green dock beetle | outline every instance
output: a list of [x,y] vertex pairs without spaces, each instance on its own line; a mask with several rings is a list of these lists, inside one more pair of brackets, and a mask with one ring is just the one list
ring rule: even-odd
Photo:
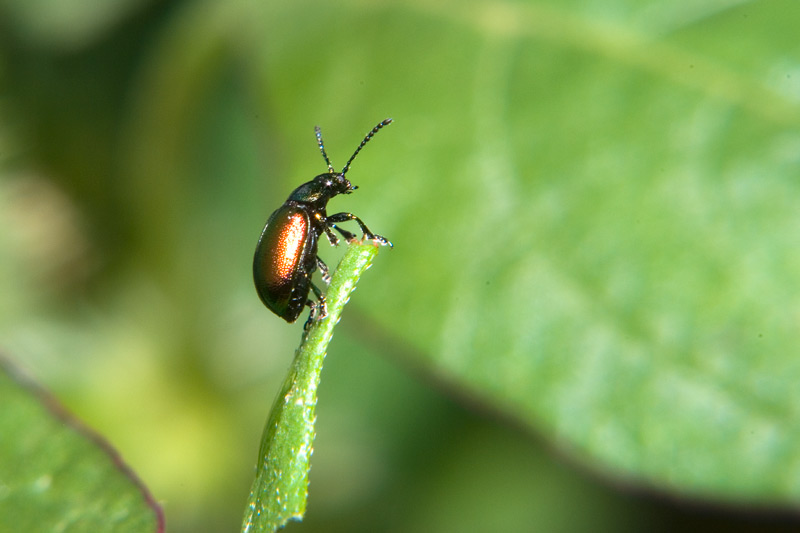
[[[349,242],[357,238],[354,234],[339,227],[337,223],[353,220],[357,222],[366,238],[381,244],[392,246],[391,242],[379,235],[373,234],[360,218],[348,212],[327,215],[326,208],[328,201],[339,194],[348,194],[357,189],[345,177],[353,160],[370,139],[382,128],[391,123],[392,119],[386,119],[375,126],[365,137],[340,172],[335,171],[325,150],[320,128],[315,128],[318,145],[328,167],[328,172],[317,176],[312,180],[297,187],[282,206],[272,213],[263,229],[256,248],[253,267],[255,286],[261,301],[274,313],[290,323],[296,320],[307,304],[311,309],[307,325],[317,316],[321,318],[327,315],[324,295],[311,279],[312,274],[318,266],[324,282],[329,284],[330,278],[327,266],[318,256],[318,241],[323,231],[332,245],[338,245],[339,240],[331,229],[336,230]],[[308,297],[311,290],[317,298],[316,305]]]

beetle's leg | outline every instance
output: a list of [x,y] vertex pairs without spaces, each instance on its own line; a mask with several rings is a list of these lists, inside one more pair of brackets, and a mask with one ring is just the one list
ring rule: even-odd
[[317,256],[316,261],[317,261],[317,265],[320,271],[322,279],[326,284],[330,284],[331,277],[327,265],[323,262],[319,256]]
[[330,224],[329,228],[330,227],[335,229],[349,242],[355,239],[356,235],[348,231],[341,228],[335,224]]
[[[318,300],[315,306],[317,313],[319,313],[318,320],[326,317],[328,313],[327,312],[325,297],[319,288],[315,284],[310,282],[310,286]],[[316,314],[313,309],[312,310],[312,314]]]
[[326,225],[324,229],[329,241],[332,246],[338,246],[339,242],[339,240],[336,236],[331,230],[329,226]]
[[320,313],[319,319],[322,319],[328,316],[325,296],[312,284],[312,288],[315,288],[315,293],[318,298],[318,302],[317,307]]
[[316,303],[309,299],[306,303],[311,309],[309,316],[304,326],[304,331],[307,331],[314,320],[321,320],[328,315],[324,295],[318,287],[312,283],[310,283],[310,288],[314,293],[318,300]]
[[314,319],[315,314],[316,304],[310,299],[306,301],[306,305],[310,308],[310,312],[308,317],[303,327],[304,333],[307,332],[310,326]]
[[355,237],[352,233],[345,231],[335,225],[335,223],[353,220],[358,223],[365,237],[371,240],[377,241],[384,245],[393,246],[391,242],[379,235],[373,234],[362,220],[354,214],[342,212],[328,216],[326,220],[330,226],[336,229],[349,241],[353,240]]

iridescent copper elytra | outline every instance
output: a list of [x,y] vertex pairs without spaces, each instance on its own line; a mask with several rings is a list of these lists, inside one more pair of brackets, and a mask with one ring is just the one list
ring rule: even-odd
[[[312,309],[306,326],[316,317],[322,318],[327,315],[324,295],[311,279],[312,274],[318,266],[324,282],[329,284],[330,276],[327,267],[317,254],[319,237],[324,232],[332,246],[338,246],[339,240],[332,230],[336,230],[349,242],[357,239],[354,234],[339,227],[337,223],[353,220],[357,222],[366,238],[383,245],[393,246],[391,242],[379,235],[373,234],[358,216],[344,212],[327,216],[326,209],[328,201],[339,194],[349,194],[356,189],[345,177],[353,160],[370,139],[382,128],[391,123],[393,119],[386,119],[375,126],[365,137],[340,172],[335,171],[325,150],[320,127],[315,128],[319,148],[328,166],[329,172],[317,176],[312,180],[297,187],[289,196],[285,203],[270,216],[263,230],[255,251],[253,270],[256,289],[262,302],[273,312],[290,323],[295,322],[306,304]],[[310,290],[317,297],[316,304],[308,298]]]

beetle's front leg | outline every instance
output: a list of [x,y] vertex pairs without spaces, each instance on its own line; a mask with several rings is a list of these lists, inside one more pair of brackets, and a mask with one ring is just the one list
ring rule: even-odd
[[346,230],[341,228],[335,224],[331,223],[329,227],[335,229],[349,242],[355,239],[356,239],[356,235]]
[[343,222],[353,220],[358,223],[365,237],[371,240],[378,241],[383,245],[387,245],[393,248],[393,244],[382,236],[372,233],[363,221],[355,215],[343,212],[328,216],[327,221],[330,226],[336,229],[349,241],[354,239],[355,235],[342,229],[335,225],[336,222]]

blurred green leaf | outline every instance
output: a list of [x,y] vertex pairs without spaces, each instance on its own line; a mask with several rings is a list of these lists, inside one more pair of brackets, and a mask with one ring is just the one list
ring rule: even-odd
[[121,0],[98,2],[87,0],[0,0],[0,16],[5,17],[6,28],[11,30],[23,40],[37,46],[46,46],[61,49],[79,48],[85,46],[113,28],[117,23],[148,4],[151,0]]
[[12,374],[6,362],[0,361],[0,487],[0,531],[127,532],[163,531],[163,518],[158,505],[110,446],[81,426],[60,409],[54,399]]
[[[433,117],[435,138],[391,159],[405,162],[421,151],[439,155],[427,171],[397,172],[388,164],[383,215],[395,229],[375,224],[397,241],[397,251],[364,305],[384,307],[379,319],[388,330],[413,342],[436,371],[536,428],[600,470],[670,490],[717,499],[770,503],[799,501],[796,464],[800,464],[797,383],[800,378],[797,320],[800,310],[800,253],[795,243],[800,214],[795,202],[800,186],[800,107],[783,82],[792,73],[785,59],[800,52],[767,22],[800,17],[787,3],[741,4],[659,34],[639,24],[635,7],[622,19],[599,24],[587,13],[545,9],[536,4],[474,4],[476,10],[444,9],[435,13],[478,41],[462,77],[457,68],[416,74],[415,79],[460,89],[467,111],[441,100]],[[759,54],[744,67],[715,49],[731,42],[759,43],[744,54]],[[406,135],[413,140],[424,136],[421,124],[410,123]],[[397,133],[404,130],[403,111],[397,111]],[[400,38],[391,28],[383,38]]]

